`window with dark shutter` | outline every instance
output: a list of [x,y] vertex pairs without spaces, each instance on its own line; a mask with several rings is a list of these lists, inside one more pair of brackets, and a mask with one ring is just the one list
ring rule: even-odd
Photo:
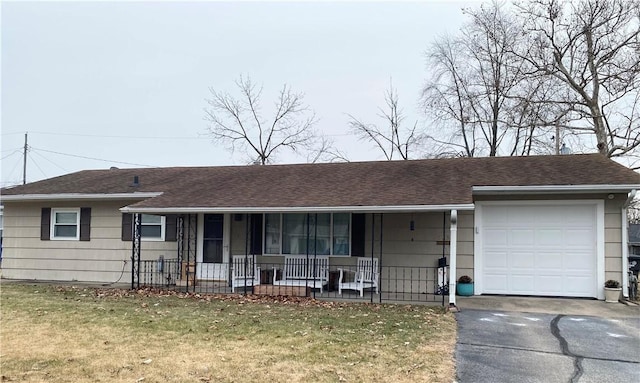
[[263,220],[263,214],[252,214],[250,218],[251,234],[251,254],[256,255],[262,255],[262,242]]
[[178,216],[176,215],[167,215],[165,221],[165,241],[174,242],[178,241],[177,240],[177,220]]
[[91,214],[91,208],[87,207],[80,208],[80,238],[79,236],[80,241],[90,241]]
[[351,256],[365,256],[365,214],[352,214],[352,227]]
[[41,211],[41,240],[50,240],[50,235],[51,213],[51,208],[42,208]]
[[132,222],[133,218],[132,214],[128,213],[123,213],[122,216],[122,231],[121,235],[122,241],[131,241],[132,239],[132,231],[133,227]]

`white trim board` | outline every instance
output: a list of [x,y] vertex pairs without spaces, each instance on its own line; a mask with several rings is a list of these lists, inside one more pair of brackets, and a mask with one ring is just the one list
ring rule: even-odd
[[10,195],[5,195],[0,197],[0,201],[26,201],[49,200],[100,200],[129,199],[143,199],[156,197],[162,194],[161,192],[134,192],[132,193],[95,194],[74,193],[52,194],[32,194]]
[[606,184],[602,185],[540,185],[518,186],[472,186],[472,193],[477,195],[490,194],[513,194],[536,193],[573,193],[577,192],[586,193],[606,193],[623,192],[627,193],[632,190],[640,188],[640,185],[621,185]]
[[469,204],[431,205],[367,206],[300,206],[278,207],[177,207],[155,208],[126,206],[120,209],[122,212],[135,213],[155,213],[160,214],[183,213],[276,213],[299,212],[356,212],[369,213],[392,212],[423,212],[459,210],[474,210],[475,205],[471,203]]

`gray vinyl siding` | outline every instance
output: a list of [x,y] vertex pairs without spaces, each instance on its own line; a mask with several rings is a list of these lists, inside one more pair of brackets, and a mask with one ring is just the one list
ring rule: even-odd
[[[13,279],[96,282],[107,283],[117,281],[126,283],[131,281],[131,241],[121,241],[121,230],[122,220],[119,208],[136,201],[99,202],[86,200],[73,202],[5,203],[4,215],[5,219],[2,272],[3,278]],[[91,234],[90,241],[78,241],[40,240],[41,211],[42,207],[61,208],[91,207]],[[157,259],[161,254],[165,259],[177,259],[177,242],[143,241],[141,247],[141,260]]]
[[627,197],[626,195],[616,195],[614,199],[605,199],[605,217],[604,221],[605,231],[605,280],[612,279],[622,282],[622,276],[623,272],[622,267],[622,224],[621,209]]

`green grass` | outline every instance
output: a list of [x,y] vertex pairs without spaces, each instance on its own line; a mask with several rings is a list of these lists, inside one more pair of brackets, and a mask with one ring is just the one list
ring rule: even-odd
[[453,349],[455,342],[455,319],[439,307],[321,302],[299,298],[283,299],[249,296],[204,296],[163,292],[110,290],[4,283],[1,287],[0,369],[3,379],[13,381],[45,381],[60,382],[97,381],[148,382],[257,381],[320,382],[349,381],[453,381]]

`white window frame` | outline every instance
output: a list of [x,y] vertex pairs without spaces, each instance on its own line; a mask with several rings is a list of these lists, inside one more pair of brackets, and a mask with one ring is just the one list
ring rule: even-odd
[[[328,212],[330,215],[330,254],[322,256],[339,257],[351,257],[352,225],[352,213],[347,213],[349,216],[349,235],[348,233],[349,249],[348,254],[334,254],[334,214],[344,214],[344,212]],[[297,255],[301,254],[282,254],[283,244],[283,226],[284,214],[297,214],[295,213],[267,213],[270,214],[278,214],[280,222],[279,231],[279,253],[267,253],[264,241],[266,240],[266,213],[263,214],[263,225],[262,232],[263,244],[262,242],[264,256],[276,256]],[[316,213],[308,213],[312,215]],[[321,213],[327,213],[326,211]]]
[[159,224],[157,223],[150,224],[150,223],[146,224],[142,222],[142,217],[146,215],[151,216],[156,216],[152,214],[141,214],[140,220],[141,232],[141,240],[144,241],[155,242],[153,241],[161,242],[165,241],[166,219],[165,215],[161,216],[160,215],[161,220],[160,224],[161,228],[161,236],[159,237],[146,237],[142,235],[142,227],[145,226],[156,226]]
[[[79,241],[80,237],[80,208],[51,208],[50,229],[50,240],[75,241]],[[56,215],[59,213],[76,213],[76,237],[63,237],[55,235],[56,221]]]

